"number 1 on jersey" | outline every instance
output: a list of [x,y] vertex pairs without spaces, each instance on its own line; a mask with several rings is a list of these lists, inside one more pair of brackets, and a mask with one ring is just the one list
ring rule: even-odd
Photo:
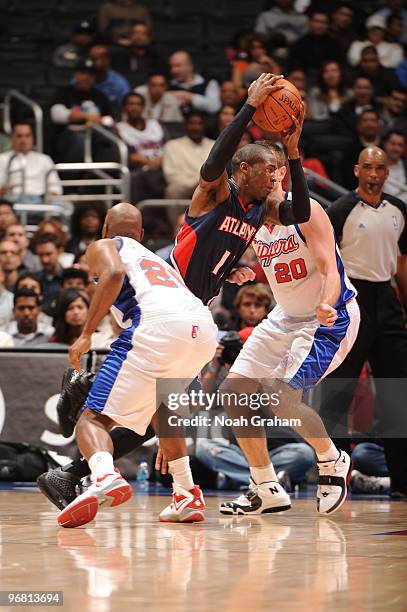
[[216,275],[220,269],[224,264],[228,258],[231,253],[230,251],[226,250],[225,251],[221,258],[215,266],[212,271],[212,274]]

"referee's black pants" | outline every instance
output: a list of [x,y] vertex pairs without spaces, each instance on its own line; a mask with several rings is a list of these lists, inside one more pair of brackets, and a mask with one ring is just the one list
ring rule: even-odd
[[[346,435],[348,411],[364,362],[368,360],[374,379],[407,379],[407,333],[400,303],[390,282],[374,282],[350,279],[358,291],[357,299],[361,313],[361,320],[358,336],[352,349],[342,364],[328,377],[322,386],[322,392],[320,415],[335,438],[341,437],[341,432]],[[400,399],[400,393],[394,393],[395,385],[378,380],[375,381],[379,414],[379,431],[385,421],[387,431],[401,436],[406,427],[407,411],[407,395]],[[382,437],[391,481],[392,490],[402,490],[407,492],[407,439],[402,437]]]

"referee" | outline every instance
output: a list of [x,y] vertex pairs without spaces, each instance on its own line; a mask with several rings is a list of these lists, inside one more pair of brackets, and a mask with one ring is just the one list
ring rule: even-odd
[[[346,425],[348,409],[364,362],[368,360],[373,376],[377,379],[376,384],[377,396],[382,392],[380,405],[382,426],[391,421],[396,430],[400,425],[400,435],[403,435],[401,423],[406,421],[407,399],[394,392],[397,385],[393,382],[387,384],[387,396],[385,379],[407,379],[407,332],[403,318],[402,307],[391,282],[395,276],[403,304],[407,305],[407,207],[400,199],[382,192],[383,185],[388,176],[388,167],[385,151],[375,146],[369,146],[361,152],[354,170],[358,183],[356,190],[342,196],[328,207],[327,211],[336,234],[346,272],[359,293],[357,298],[361,313],[359,334],[351,351],[341,366],[336,369],[322,388],[321,417],[333,423]],[[383,438],[387,464],[391,480],[391,496],[395,498],[407,498],[407,444],[405,438]],[[332,378],[344,380],[335,382]]]

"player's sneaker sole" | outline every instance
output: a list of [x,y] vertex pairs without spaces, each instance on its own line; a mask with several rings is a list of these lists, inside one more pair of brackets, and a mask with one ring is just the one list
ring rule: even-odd
[[291,503],[288,495],[280,483],[271,481],[267,483],[261,483],[261,485],[257,485],[250,479],[250,485],[248,490],[236,499],[220,504],[219,509],[221,514],[234,516],[241,515],[256,515],[276,513],[286,511],[291,509]]
[[116,507],[128,501],[132,496],[132,488],[124,479],[120,478],[98,491],[94,486],[90,487],[91,490],[81,495],[64,509],[58,516],[57,520],[60,525],[66,528],[72,528],[84,525],[94,520],[100,506],[106,504],[111,507]]
[[159,517],[160,522],[169,523],[183,523],[202,522],[206,519],[203,511],[192,510],[190,512],[185,511],[182,515],[176,514],[170,515],[166,517]]

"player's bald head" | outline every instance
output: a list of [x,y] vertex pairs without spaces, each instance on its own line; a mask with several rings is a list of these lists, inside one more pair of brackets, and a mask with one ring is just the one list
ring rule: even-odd
[[367,161],[369,162],[372,161],[385,163],[387,166],[387,156],[384,150],[379,147],[375,146],[369,146],[364,148],[359,155],[358,162],[359,167],[362,164]]
[[122,236],[132,238],[138,241],[142,239],[143,234],[142,223],[142,216],[140,211],[132,204],[126,202],[122,202],[112,207],[107,213],[103,229],[103,238],[111,238],[115,236]]

